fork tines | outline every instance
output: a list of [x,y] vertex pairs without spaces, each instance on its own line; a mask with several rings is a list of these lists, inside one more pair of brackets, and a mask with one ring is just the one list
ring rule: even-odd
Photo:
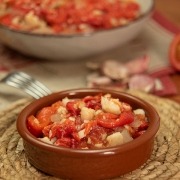
[[46,96],[52,93],[46,86],[29,75],[23,72],[12,72],[2,79],[1,82],[3,82],[9,85],[23,90],[30,95],[37,99],[41,97]]

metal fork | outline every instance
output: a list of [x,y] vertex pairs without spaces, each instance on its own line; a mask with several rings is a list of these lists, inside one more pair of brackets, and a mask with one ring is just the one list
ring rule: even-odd
[[46,86],[29,75],[23,72],[14,72],[10,73],[6,76],[0,80],[0,82],[2,82],[9,85],[22,90],[36,99],[38,99],[44,96],[46,96],[52,93]]

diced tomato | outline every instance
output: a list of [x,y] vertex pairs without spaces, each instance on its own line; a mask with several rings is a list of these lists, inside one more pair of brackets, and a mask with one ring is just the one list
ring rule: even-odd
[[98,99],[100,98],[95,98],[95,96],[87,96],[83,98],[83,100],[85,103],[90,101],[93,100]]
[[42,131],[43,135],[49,138],[50,138],[49,135],[49,133],[53,125],[54,124],[50,124],[50,125],[44,127]]
[[50,133],[49,133],[48,137],[51,139],[55,137],[58,139],[64,136],[65,132],[62,128],[62,124],[55,123],[57,124],[53,124],[50,130],[52,132]]
[[87,21],[89,22],[87,23],[96,28],[102,28],[104,20],[104,17],[102,16],[96,16],[93,15],[89,16]]
[[51,27],[54,32],[55,33],[59,33],[63,31],[65,29],[63,27],[58,24],[53,24]]
[[69,149],[72,145],[72,142],[70,138],[63,137],[65,138],[61,138],[57,140],[54,144],[58,146],[68,147]]
[[143,131],[135,131],[132,135],[132,136],[134,139],[140,136],[145,133],[145,130],[141,130]]
[[139,11],[140,9],[140,8],[139,4],[138,4],[134,2],[130,2],[132,3],[128,3],[127,6],[127,10],[132,11]]
[[59,25],[65,22],[66,22],[68,14],[67,13],[66,9],[64,9],[63,7],[58,11],[47,11],[46,14],[45,18],[46,18],[47,23],[51,25],[55,24],[59,24]]
[[144,120],[138,128],[138,131],[147,130],[148,126],[149,128],[149,123],[145,121]]
[[87,136],[91,141],[91,145],[89,146],[94,146],[96,144],[103,143],[104,141],[104,134],[106,137],[108,130],[109,132],[109,130],[100,126],[94,126],[90,132]]
[[101,95],[99,94],[100,95],[92,96],[88,96],[83,99],[84,103],[85,101],[86,107],[97,110],[101,108],[101,102],[100,104],[101,100]]
[[84,134],[86,135],[89,134],[89,133],[93,127],[97,125],[97,121],[93,120],[91,121],[85,125],[85,130]]
[[[127,124],[129,124],[134,121],[134,116],[132,112],[130,110],[129,112],[125,111],[121,113],[119,117],[117,117],[117,115],[112,114],[112,117],[108,115],[106,118],[106,114],[103,119],[103,115],[102,117],[97,119],[97,121],[98,125],[99,125],[106,128],[113,128],[126,125]],[[108,116],[110,118],[107,118]],[[114,117],[116,116],[117,118]]]
[[27,13],[33,10],[33,5],[36,5],[30,0],[25,0],[27,1],[21,0],[16,0],[18,1],[13,0],[9,0],[7,3],[9,7],[13,7],[14,13],[15,13],[22,16],[26,15]]
[[72,115],[76,116],[80,114],[80,110],[77,106],[76,101],[69,101],[66,105],[66,107],[69,113]]
[[74,123],[75,123],[75,126],[81,126],[83,122],[80,116],[77,116]]
[[6,14],[6,15],[0,17],[0,20],[1,24],[8,26],[11,26],[12,25],[12,21],[14,17],[14,16],[10,14]]
[[102,99],[100,98],[104,95],[101,93],[98,94],[93,96],[87,96],[87,99],[86,96],[83,100],[84,102],[86,98],[86,100],[89,99],[94,99],[98,102]]
[[65,128],[66,136],[72,136],[72,133],[76,132],[75,122],[70,120],[66,120],[63,125],[64,130]]
[[72,141],[74,138],[74,144],[76,141],[76,145],[78,141],[79,143],[81,139],[80,140],[79,136],[77,132],[72,132]]
[[50,139],[56,137],[58,139],[64,137],[72,137],[72,136],[76,137],[76,134],[75,133],[77,132],[75,127],[75,123],[74,122],[70,120],[67,120],[63,123],[57,123],[53,124],[53,126],[51,128],[51,135],[49,137]]
[[[58,123],[51,125],[47,126],[47,129],[46,126],[43,130],[44,135],[47,134],[48,134],[47,136],[51,139],[55,137],[57,138],[57,141],[54,143],[59,146],[70,147],[76,147],[78,143],[80,140],[76,129],[75,126],[74,122],[69,120],[67,120],[63,123]],[[52,131],[51,132],[51,133],[48,132]]]
[[76,148],[82,149],[86,149],[87,148],[88,150],[88,145],[85,138],[82,138],[84,139],[80,139],[82,140],[76,144]]

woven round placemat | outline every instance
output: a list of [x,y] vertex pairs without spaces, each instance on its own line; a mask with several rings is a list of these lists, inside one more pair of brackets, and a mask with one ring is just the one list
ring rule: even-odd
[[[180,104],[174,102],[170,100],[161,98],[151,95],[140,92],[129,92],[147,101],[154,106],[157,110],[159,114],[161,119],[161,123],[160,128],[156,136],[155,140],[155,144],[153,152],[149,160],[142,166],[138,169],[121,177],[115,178],[117,180],[137,180],[142,179],[146,180],[151,179],[165,180],[167,179],[176,180],[180,179],[180,117]],[[0,113],[0,179],[10,180],[33,179],[33,180],[40,179],[46,180],[47,179],[58,179],[47,175],[39,171],[29,164],[24,152],[22,140],[18,133],[16,129],[16,124],[15,122],[19,112],[31,101],[27,99],[23,99],[18,101],[10,106],[9,108],[1,112]]]

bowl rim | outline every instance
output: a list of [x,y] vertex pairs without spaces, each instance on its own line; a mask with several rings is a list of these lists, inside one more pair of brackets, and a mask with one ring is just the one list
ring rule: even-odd
[[[39,148],[53,152],[58,152],[65,155],[69,155],[78,157],[84,155],[96,156],[103,155],[109,155],[121,153],[126,151],[130,151],[134,149],[154,137],[158,130],[160,125],[160,118],[156,110],[152,105],[140,98],[130,94],[126,92],[123,92],[101,88],[77,88],[79,89],[75,89],[65,90],[53,93],[52,94],[42,98],[35,100],[25,107],[20,113],[17,119],[16,124],[17,130],[21,137],[27,142]],[[27,128],[26,124],[26,120],[28,112],[31,111],[32,113],[32,109],[37,106],[42,106],[37,108],[39,109],[43,107],[44,107],[44,102],[48,102],[50,101],[54,102],[58,99],[57,97],[61,95],[61,96],[67,94],[71,95],[75,95],[77,93],[88,93],[86,92],[95,93],[102,92],[103,94],[110,93],[114,93],[114,94],[122,96],[132,100],[133,102],[135,101],[142,106],[145,106],[151,114],[149,115],[155,118],[151,122],[150,120],[150,125],[149,127],[143,135],[137,138],[130,142],[120,145],[117,146],[98,149],[76,149],[61,147],[49,144],[42,141],[37,138],[31,134]],[[24,130],[23,132],[21,129],[22,127]],[[34,113],[38,111],[36,110],[35,109]],[[51,98],[53,98],[53,101],[52,100]],[[38,103],[39,105],[36,104]]]
[[152,4],[145,13],[141,14],[139,17],[134,20],[130,21],[131,22],[124,25],[116,27],[109,29],[104,29],[96,31],[90,32],[79,34],[67,34],[69,35],[63,34],[57,34],[37,33],[30,32],[23,30],[16,30],[12,28],[8,28],[10,27],[4,25],[0,23],[0,28],[1,28],[8,31],[19,34],[22,34],[34,37],[46,37],[55,38],[59,37],[66,38],[85,37],[87,37],[104,32],[115,31],[113,30],[123,29],[132,25],[137,22],[141,21],[144,18],[151,15],[151,12],[152,14],[155,7],[155,0],[151,0],[152,2]]

